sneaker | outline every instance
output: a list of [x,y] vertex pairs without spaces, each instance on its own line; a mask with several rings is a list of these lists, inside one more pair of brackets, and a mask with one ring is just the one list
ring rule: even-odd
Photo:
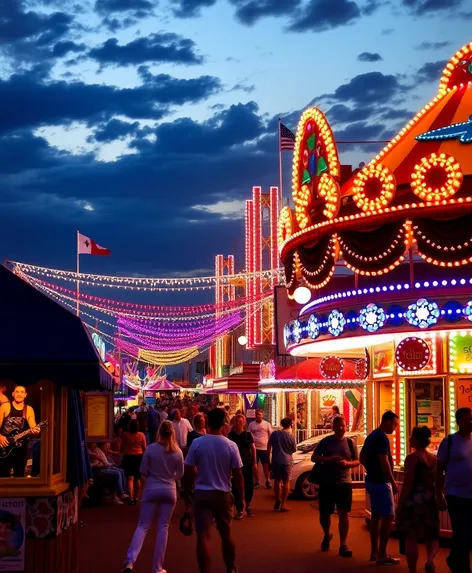
[[112,504],[119,505],[123,505],[123,501],[121,501],[118,497],[114,497],[111,501]]
[[332,539],[333,535],[331,534],[327,535],[325,535],[321,544],[321,551],[325,552],[329,550],[330,548],[330,543]]
[[281,506],[280,508],[280,512],[283,513],[288,512],[291,510],[285,506]]
[[246,513],[248,517],[253,517],[254,515],[253,511],[251,507],[247,507],[246,509]]
[[265,488],[267,489],[271,489],[272,486],[269,480],[267,480],[265,484]]
[[400,565],[400,559],[396,558],[394,558],[389,555],[385,558],[381,559],[377,559],[376,564],[378,566]]
[[253,489],[258,489],[260,486],[259,482],[255,482],[253,487],[255,488]]
[[275,511],[279,511],[281,506],[281,502],[280,501],[276,501],[274,505],[274,509]]
[[370,556],[369,561],[372,562],[376,562],[377,560],[377,555],[373,553],[371,553]]
[[350,558],[353,556],[353,552],[345,545],[342,545],[339,549],[339,555],[342,557],[346,558]]
[[235,516],[234,519],[237,520],[242,520],[244,516],[242,511],[238,511]]

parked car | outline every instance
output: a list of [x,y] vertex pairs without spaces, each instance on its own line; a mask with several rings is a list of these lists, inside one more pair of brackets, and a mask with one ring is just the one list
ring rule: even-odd
[[[318,486],[309,482],[308,478],[313,466],[313,462],[311,462],[311,457],[315,448],[323,438],[330,434],[325,434],[310,438],[298,444],[296,453],[293,456],[293,474],[291,482],[291,490],[300,498],[313,501],[317,499],[318,495]],[[358,448],[364,443],[364,434],[361,432],[346,432],[346,436],[352,439],[357,444]]]

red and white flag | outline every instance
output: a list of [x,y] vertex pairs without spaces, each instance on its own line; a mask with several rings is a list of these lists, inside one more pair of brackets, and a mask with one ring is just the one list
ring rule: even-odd
[[78,242],[78,255],[83,254],[103,256],[109,256],[111,252],[110,250],[99,245],[94,241],[78,232],[77,234]]

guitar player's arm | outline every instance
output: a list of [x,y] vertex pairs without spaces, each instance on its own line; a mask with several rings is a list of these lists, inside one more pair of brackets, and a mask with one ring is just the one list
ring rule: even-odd
[[[10,407],[10,403],[9,402],[2,404],[0,407],[0,428],[2,427],[5,416],[8,415]],[[8,445],[8,441],[6,437],[0,434],[0,447],[4,447]]]
[[27,406],[27,420],[32,433],[33,434],[39,434],[41,430],[37,426],[35,418],[34,410],[31,406]]

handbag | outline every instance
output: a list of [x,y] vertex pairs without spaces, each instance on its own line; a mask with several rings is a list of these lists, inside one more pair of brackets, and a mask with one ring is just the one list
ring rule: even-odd
[[192,518],[191,514],[189,510],[186,510],[183,516],[181,517],[179,525],[179,531],[184,535],[188,536],[192,535],[193,531],[193,525]]
[[323,475],[323,471],[322,464],[316,463],[315,463],[307,479],[308,482],[315,485],[320,485],[322,481]]

